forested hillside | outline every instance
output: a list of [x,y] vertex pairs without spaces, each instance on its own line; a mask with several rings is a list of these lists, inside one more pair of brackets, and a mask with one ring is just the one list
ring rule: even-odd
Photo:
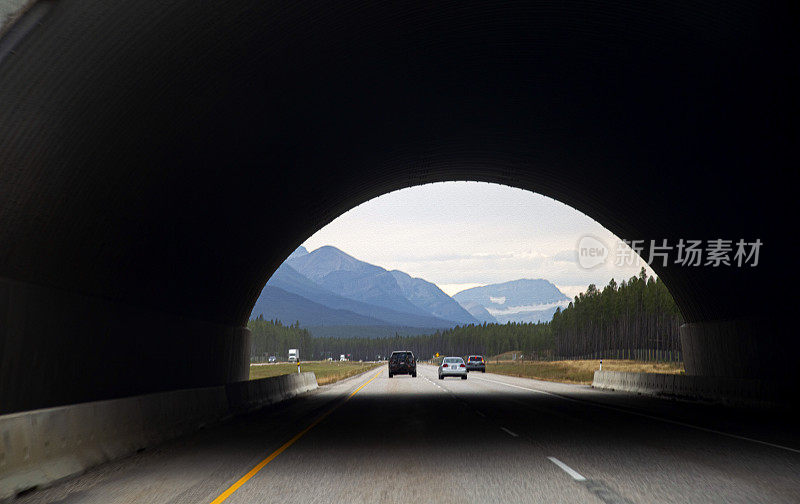
[[[300,328],[298,324],[286,326],[277,320],[266,320],[260,316],[259,318],[250,320],[248,326],[251,332],[251,358],[274,355],[283,360],[287,360],[289,348],[311,348],[312,337],[306,329]],[[304,356],[301,351],[301,358],[309,358]]]
[[252,355],[271,354],[284,358],[289,348],[300,348],[302,359],[318,359],[350,353],[354,359],[374,359],[398,349],[410,349],[422,358],[428,358],[435,353],[454,355],[481,354],[488,356],[518,350],[530,358],[547,359],[603,357],[632,358],[644,360],[680,360],[679,328],[682,318],[672,297],[660,279],[648,277],[643,269],[640,275],[618,284],[613,280],[600,291],[593,284],[563,310],[558,310],[550,323],[521,323],[466,325],[417,336],[395,336],[386,338],[340,337],[313,337],[311,332],[298,326],[284,326],[279,321],[251,320],[249,326],[253,336]]
[[671,295],[662,281],[653,277],[648,278],[643,267],[639,275],[617,285],[614,279],[601,291],[592,285],[564,310],[555,313],[550,324],[554,336],[556,354],[567,356],[603,355],[609,357],[632,357],[648,359],[653,357],[641,356],[642,351],[656,353],[656,357],[668,360],[679,360],[680,346],[679,327],[684,321]]

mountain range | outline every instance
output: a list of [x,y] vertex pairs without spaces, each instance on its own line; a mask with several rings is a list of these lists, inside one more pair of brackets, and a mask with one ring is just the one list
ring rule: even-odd
[[[250,317],[261,315],[268,319],[276,318],[288,323],[299,320],[303,326],[319,325],[371,325],[429,327],[452,327],[455,323],[427,314],[413,314],[363,302],[339,295],[321,286],[301,274],[285,261],[272,276],[265,287],[265,291],[269,288],[279,289],[302,299],[292,298],[292,303],[274,303],[274,293],[262,291]],[[335,320],[322,317],[314,317],[313,321],[302,316],[313,304],[350,313],[352,318],[342,321],[338,315]],[[373,320],[367,324],[361,317],[366,317]]]
[[534,313],[551,308],[545,303],[558,303],[568,299],[553,285],[545,280],[523,280],[469,289],[451,298],[434,284],[398,270],[389,270],[359,260],[332,246],[324,246],[310,252],[303,247],[296,249],[270,278],[254,306],[251,318],[262,316],[267,319],[277,319],[287,323],[299,321],[301,326],[311,328],[315,336],[351,334],[384,336],[396,333],[411,334],[468,324],[504,322],[517,318],[541,317],[548,320],[547,313]]
[[[500,323],[513,322],[530,322],[549,321],[556,309],[569,303],[570,298],[565,295],[552,283],[543,279],[521,279],[508,282],[488,285],[465,290],[456,294],[452,297],[473,314],[478,319],[489,322],[495,321]],[[478,307],[482,308],[492,317],[488,319],[480,316],[481,311]]]

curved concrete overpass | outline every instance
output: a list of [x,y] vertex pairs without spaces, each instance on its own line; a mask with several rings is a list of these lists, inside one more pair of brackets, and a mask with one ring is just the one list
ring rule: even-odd
[[639,239],[760,239],[764,243],[758,268],[653,267],[669,286],[689,324],[683,334],[688,363],[696,373],[763,378],[789,373],[798,344],[779,324],[791,278],[785,264],[791,252],[789,176],[796,168],[797,51],[789,3],[695,2],[642,7],[613,2],[548,3],[442,2],[391,3],[348,1],[279,4],[246,0],[206,2],[183,0],[62,0],[35,4],[36,22],[20,21],[3,35],[0,70],[0,413],[168,389],[219,384],[247,376],[247,318],[260,289],[290,251],[316,230],[353,206],[392,190],[435,181],[474,180],[502,183],[542,193],[581,210],[621,237]]

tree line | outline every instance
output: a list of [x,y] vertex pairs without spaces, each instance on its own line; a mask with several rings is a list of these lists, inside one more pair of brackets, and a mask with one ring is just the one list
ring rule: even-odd
[[662,280],[649,276],[643,267],[639,275],[617,284],[613,278],[601,291],[592,284],[563,310],[557,310],[549,324],[555,336],[555,354],[559,356],[582,357],[635,358],[643,360],[681,360],[681,352],[679,328],[683,321],[682,315]]
[[276,356],[281,360],[286,360],[288,356],[288,349],[293,348],[303,349],[312,347],[311,343],[314,338],[308,330],[299,326],[299,322],[287,326],[278,320],[266,320],[260,314],[259,317],[248,322],[248,328],[251,333],[250,355],[252,360],[261,360],[272,355]]
[[300,348],[301,359],[310,360],[330,358],[337,359],[344,354],[355,360],[371,360],[388,356],[393,350],[411,350],[420,358],[428,359],[436,353],[447,355],[480,354],[490,356],[516,350],[533,359],[608,358],[633,358],[643,360],[681,360],[679,330],[683,319],[672,297],[661,280],[647,275],[643,267],[640,274],[618,284],[613,279],[600,291],[593,283],[563,310],[558,309],[550,322],[465,325],[417,336],[394,336],[383,338],[349,337],[317,337],[297,323],[287,326],[276,320],[253,319],[248,326],[252,333],[251,354],[252,360],[262,360],[269,355],[275,355],[281,360],[285,359],[289,348]]
[[248,327],[251,332],[251,360],[262,361],[272,354],[285,361],[290,348],[300,348],[301,360],[338,359],[341,354],[347,355],[356,360],[372,360],[389,356],[393,350],[412,350],[418,357],[427,358],[437,353],[452,355],[464,355],[471,353],[494,355],[511,350],[518,350],[543,357],[552,356],[553,344],[551,331],[547,323],[528,323],[488,324],[460,326],[426,335],[404,336],[398,334],[383,338],[351,337],[313,337],[309,330],[301,327],[296,323],[288,326],[277,320],[266,320],[260,317],[249,321]]

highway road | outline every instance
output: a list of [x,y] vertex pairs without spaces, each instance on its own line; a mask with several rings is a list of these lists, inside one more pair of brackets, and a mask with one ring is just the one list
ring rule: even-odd
[[755,503],[800,502],[800,438],[796,416],[738,410],[596,390],[586,387],[471,372],[467,381],[454,378],[438,381],[435,367],[420,364],[418,377],[399,376],[389,379],[385,367],[326,387],[275,407],[238,418],[125,459],[100,466],[76,478],[20,497],[18,503],[151,503],[232,504],[272,502],[455,503],[467,502],[620,503]]

